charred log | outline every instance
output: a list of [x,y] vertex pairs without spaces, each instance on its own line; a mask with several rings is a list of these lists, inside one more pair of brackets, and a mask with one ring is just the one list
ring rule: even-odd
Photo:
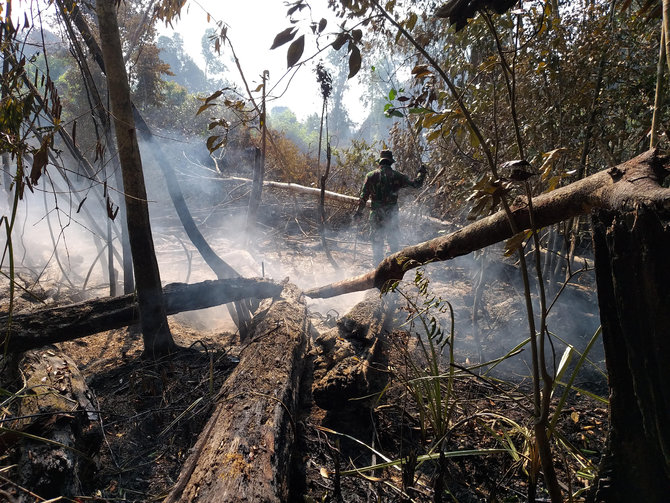
[[[104,331],[139,323],[140,319],[136,296],[131,294],[113,298],[95,299],[71,305],[38,310],[33,312],[13,315],[10,320],[7,316],[0,317],[0,326],[7,327],[4,347],[10,352],[18,352],[51,344],[75,339]],[[282,286],[267,280],[259,280],[238,278],[207,281],[195,284],[172,283],[163,288],[166,313],[171,314],[210,307],[251,298],[265,298],[277,296],[281,291]]]
[[298,395],[308,342],[310,326],[301,293],[291,285],[287,285],[279,298],[264,307],[263,313],[254,317],[248,346],[242,354],[238,366],[224,384],[217,397],[214,413],[205,427],[181,472],[177,484],[165,501],[171,503],[182,501],[196,502],[225,501],[253,502],[288,501],[288,471],[293,443],[296,435],[294,418],[298,403]]
[[320,408],[327,410],[341,410],[347,408],[364,406],[368,402],[360,401],[361,397],[369,397],[381,391],[386,385],[388,352],[386,337],[389,327],[391,313],[386,299],[382,299],[378,294],[371,294],[337,322],[337,326],[315,339],[314,379],[312,390],[314,401]]
[[85,473],[93,467],[92,457],[99,450],[103,437],[92,395],[74,360],[52,347],[26,352],[19,361],[18,368],[25,379],[25,386],[16,419],[5,428],[0,438],[0,446],[4,450],[20,443],[16,472],[19,485],[30,488],[45,498],[70,497],[83,493],[79,481],[86,479]]

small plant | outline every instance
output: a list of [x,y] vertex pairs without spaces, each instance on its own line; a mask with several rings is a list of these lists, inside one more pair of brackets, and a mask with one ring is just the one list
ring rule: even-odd
[[[406,301],[409,314],[406,323],[410,332],[416,332],[418,355],[413,355],[408,351],[404,351],[406,367],[406,374],[398,376],[415,403],[424,440],[432,444],[431,452],[438,451],[446,438],[456,404],[453,391],[455,375],[454,358],[454,315],[451,303],[429,293],[429,282],[420,268],[415,275],[414,284],[417,289],[417,298],[413,299],[395,284],[391,289],[401,295]],[[444,331],[438,318],[438,314],[449,314],[450,328],[448,334]],[[443,356],[446,350],[448,357],[446,374],[443,373]],[[417,323],[421,330],[415,331]]]

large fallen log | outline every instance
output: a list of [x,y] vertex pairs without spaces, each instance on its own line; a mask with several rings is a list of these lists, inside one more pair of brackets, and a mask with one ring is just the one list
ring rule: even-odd
[[[70,305],[44,309],[31,312],[0,317],[0,325],[6,335],[3,348],[10,352],[18,352],[50,344],[71,340],[101,332],[139,323],[139,310],[135,295],[131,294],[119,297],[96,299]],[[194,284],[172,283],[163,288],[167,315],[220,305],[248,298],[265,298],[277,296],[282,291],[282,286],[268,280],[237,278],[233,279],[212,280]]]
[[20,442],[19,453],[15,474],[15,482],[21,486],[27,487],[46,498],[72,498],[82,493],[80,480],[84,479],[86,472],[95,468],[93,458],[102,443],[103,435],[92,394],[73,359],[53,348],[43,348],[23,354],[18,363],[18,369],[24,379],[24,387],[20,394],[20,403],[16,419],[5,424],[0,435],[0,450],[5,450]]
[[[660,187],[658,180],[663,180],[668,174],[668,159],[657,155],[657,151],[651,150],[629,161],[533,199],[533,217],[536,228],[542,228],[581,215],[587,214],[596,208],[618,210],[638,204],[660,207],[670,204],[670,190]],[[507,216],[502,210],[495,214],[475,222],[453,233],[405,248],[386,258],[373,270],[365,274],[306,291],[306,295],[313,298],[325,298],[373,288],[382,289],[388,282],[401,280],[407,270],[432,262],[449,260],[500,242],[512,237],[513,231]],[[518,230],[531,229],[529,207],[525,204],[512,209],[512,217]]]
[[186,502],[271,502],[288,501],[289,465],[295,433],[295,420],[301,376],[303,372],[309,334],[309,324],[306,308],[300,292],[293,285],[286,285],[280,299],[276,299],[253,319],[249,345],[241,354],[240,362],[220,390],[212,416],[200,435],[180,474],[178,482],[164,503]]

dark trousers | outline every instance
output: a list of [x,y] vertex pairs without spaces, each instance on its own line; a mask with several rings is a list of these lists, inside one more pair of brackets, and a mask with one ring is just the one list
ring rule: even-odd
[[371,209],[370,217],[370,236],[374,263],[379,264],[385,256],[384,249],[385,242],[387,243],[392,254],[399,250],[399,233],[398,210],[396,205]]

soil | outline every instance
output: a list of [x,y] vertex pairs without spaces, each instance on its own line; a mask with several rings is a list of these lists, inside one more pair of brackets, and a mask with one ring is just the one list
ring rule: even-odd
[[[447,431],[440,440],[421,414],[427,410],[413,398],[408,383],[426,364],[417,341],[417,329],[405,320],[423,300],[416,292],[409,295],[415,304],[397,313],[397,329],[387,335],[390,358],[388,388],[371,406],[353,405],[336,412],[327,412],[312,404],[309,383],[303,391],[303,408],[297,422],[300,433],[296,466],[291,467],[293,501],[434,501],[436,488],[442,487],[452,502],[526,501],[532,491],[532,397],[526,351],[485,375],[481,370],[460,370],[476,363],[504,355],[527,337],[521,299],[515,292],[519,286],[499,276],[491,276],[484,291],[479,331],[470,327],[474,293],[470,258],[426,268],[432,292],[451,301],[457,330],[454,344],[457,375],[450,389],[442,379],[442,393],[449,391]],[[188,349],[161,363],[141,360],[141,338],[135,328],[106,332],[58,346],[76,360],[97,400],[105,440],[89,476],[82,483],[84,494],[77,501],[160,501],[168,494],[211,411],[215,395],[236,364],[243,348],[223,307],[170,317],[170,328],[178,345]],[[571,393],[559,416],[553,452],[563,490],[582,498],[604,446],[607,417],[606,405],[588,396],[606,393],[606,381],[597,369],[603,367],[601,353],[592,354],[596,370],[580,372],[576,382],[583,390]],[[352,266],[345,271],[332,271],[322,252],[320,241],[296,227],[293,234],[265,234],[249,267],[259,276],[258,268],[280,281],[286,274],[303,289],[363,272],[372,265],[367,243],[350,231],[330,240],[335,261]],[[587,278],[572,288],[584,307],[556,308],[550,330],[562,334],[582,350],[598,323],[594,315],[595,296],[592,280]],[[211,279],[193,249],[157,235],[157,246],[160,264],[174,264],[163,277],[165,282]],[[0,455],[0,501],[43,501],[30,490],[13,482],[13,464],[19,443]],[[326,330],[363,296],[351,294],[340,299],[307,302],[315,329]],[[444,452],[498,448],[499,452],[416,462],[416,457],[435,452],[439,441]],[[78,300],[81,294],[43,283],[41,289],[49,303]],[[349,471],[404,457],[406,463],[353,474]],[[235,246],[218,235],[209,235],[215,249],[224,250]],[[2,421],[9,423],[14,409],[8,400],[0,411]],[[12,392],[20,389],[20,383],[3,376],[1,387]],[[557,366],[565,347],[556,342],[551,367]],[[537,480],[537,501],[547,500],[541,476]],[[14,309],[25,310],[34,308],[28,295]],[[441,360],[441,372],[449,373],[447,354]],[[444,313],[437,316],[448,332],[449,318]],[[188,258],[188,268],[178,256],[185,253]],[[554,406],[564,389],[558,386]],[[105,295],[100,288],[91,294]]]

